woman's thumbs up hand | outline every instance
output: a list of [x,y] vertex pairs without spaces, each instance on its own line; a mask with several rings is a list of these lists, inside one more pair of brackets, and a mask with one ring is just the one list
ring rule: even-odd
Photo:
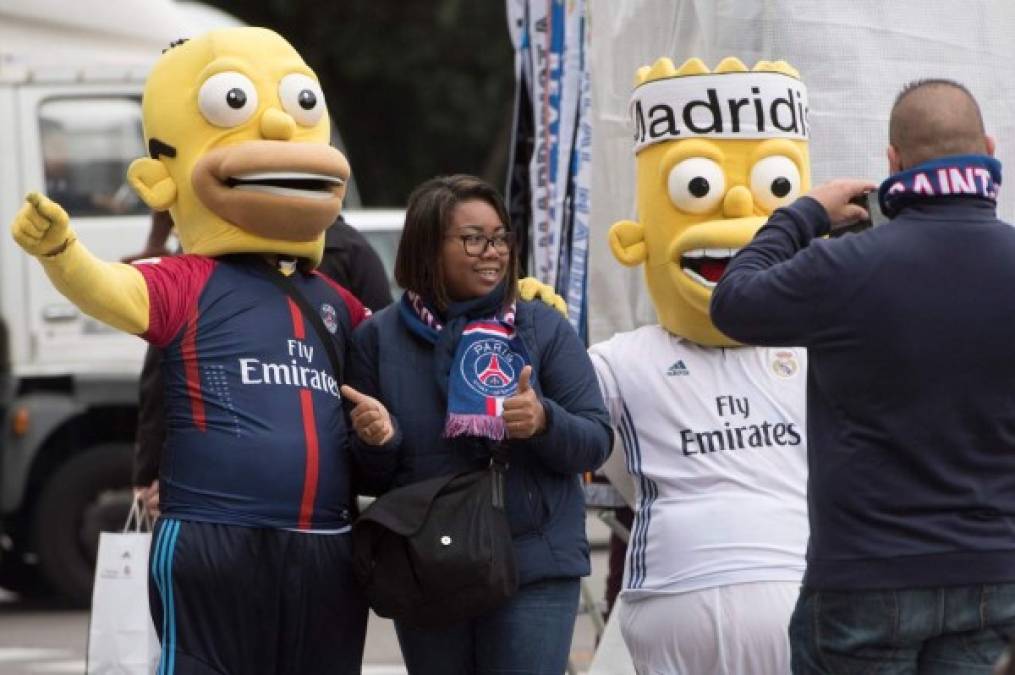
[[543,432],[546,426],[546,414],[542,403],[531,386],[532,366],[526,365],[522,370],[519,376],[518,388],[515,394],[504,401],[503,408],[503,418],[507,427],[508,437],[514,439],[526,439]]

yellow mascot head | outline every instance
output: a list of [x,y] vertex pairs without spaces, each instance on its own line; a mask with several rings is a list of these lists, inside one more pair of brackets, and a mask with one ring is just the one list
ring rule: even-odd
[[345,157],[329,145],[330,127],[324,97],[316,76],[282,36],[262,28],[245,27],[213,31],[198,38],[173,44],[156,63],[147,81],[143,97],[144,132],[150,156],[134,161],[127,172],[131,185],[153,210],[170,210],[185,252],[211,256],[245,252],[277,253],[304,259],[310,266],[320,263],[325,232],[340,212],[350,169]]
[[775,209],[791,202],[810,188],[810,164],[808,150],[807,94],[794,69],[784,62],[759,62],[751,71],[737,58],[726,58],[711,72],[700,59],[689,59],[678,70],[668,58],[638,70],[631,106],[635,129],[638,221],[619,221],[610,228],[609,239],[612,252],[621,263],[630,266],[644,264],[647,283],[660,324],[670,332],[704,345],[717,346],[737,344],[714,328],[708,316],[711,293],[731,257],[748,242]]

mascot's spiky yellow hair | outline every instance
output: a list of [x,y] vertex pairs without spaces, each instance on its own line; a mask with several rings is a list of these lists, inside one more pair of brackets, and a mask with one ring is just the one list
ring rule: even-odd
[[[658,59],[652,66],[642,66],[636,72],[634,85],[638,86],[652,80],[695,75],[749,72],[745,64],[739,59],[735,57],[727,57],[720,62],[713,71],[709,70],[706,64],[700,59],[696,57],[687,59],[679,68],[675,68],[673,63],[669,58],[663,57]],[[763,60],[757,62],[751,71],[779,73],[799,79],[799,72],[785,61],[769,61]]]
[[637,174],[637,209],[639,221],[621,220],[610,229],[609,239],[612,252],[621,263],[630,266],[644,264],[647,284],[661,325],[671,332],[703,345],[734,345],[710,323],[708,309],[712,290],[733,254],[749,241],[774,209],[792,201],[810,187],[806,92],[795,69],[784,61],[760,61],[750,70],[737,58],[727,57],[711,70],[698,58],[687,59],[678,69],[668,57],[637,69],[630,113],[634,119]]

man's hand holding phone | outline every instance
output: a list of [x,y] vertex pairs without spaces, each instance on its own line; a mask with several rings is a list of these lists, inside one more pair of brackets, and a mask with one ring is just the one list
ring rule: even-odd
[[870,191],[851,199],[850,202],[866,210],[867,216],[850,224],[839,227],[833,227],[829,235],[831,237],[838,237],[848,233],[858,233],[881,224],[885,220],[877,200],[878,196],[876,191]]
[[871,181],[859,179],[836,179],[813,188],[807,195],[820,203],[827,213],[831,224],[830,236],[837,236],[848,230],[859,221],[869,220],[870,214],[867,207],[855,201],[859,199],[869,206],[866,200],[868,194],[873,192],[877,186]]

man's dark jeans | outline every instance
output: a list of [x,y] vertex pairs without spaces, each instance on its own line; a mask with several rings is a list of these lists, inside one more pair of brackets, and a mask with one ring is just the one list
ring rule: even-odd
[[923,675],[988,675],[1015,631],[1015,583],[878,591],[819,591],[803,587],[789,627],[794,675],[832,674],[839,675],[873,674],[884,675],[918,674]]

